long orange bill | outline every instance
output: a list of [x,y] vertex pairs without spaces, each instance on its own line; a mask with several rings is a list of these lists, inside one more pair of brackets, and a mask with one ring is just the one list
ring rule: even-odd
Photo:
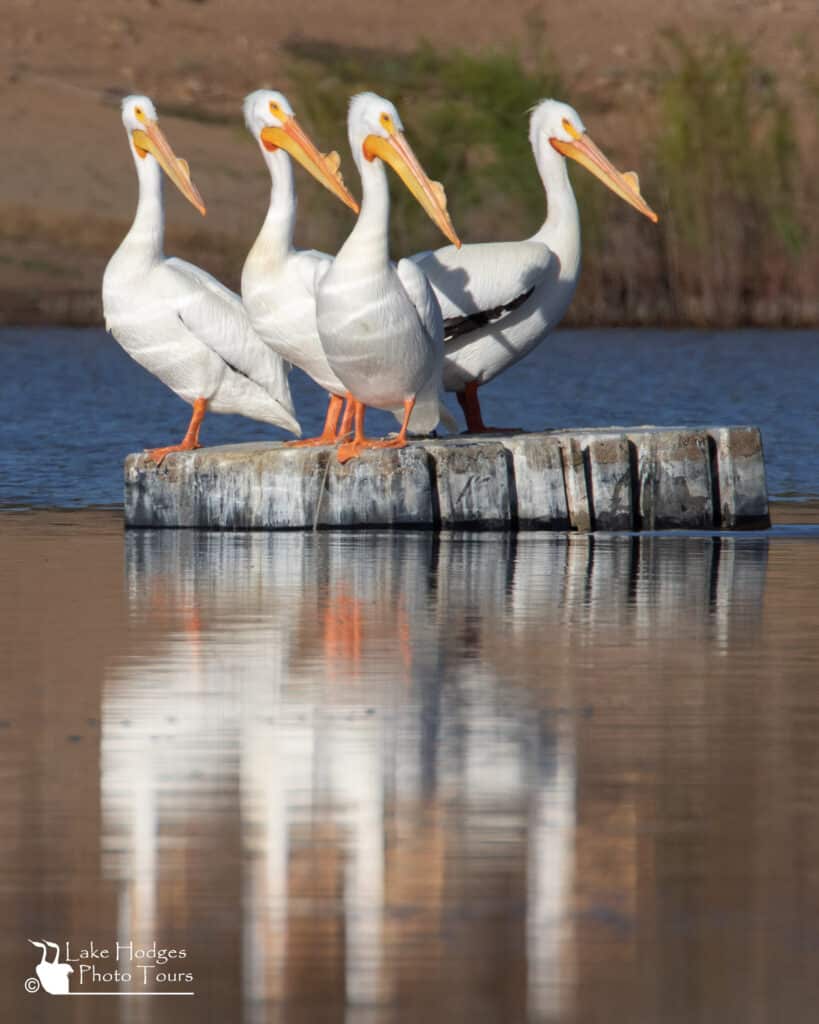
[[365,156],[369,161],[377,157],[383,160],[395,171],[431,219],[442,232],[456,247],[461,248],[461,243],[448,214],[445,190],[441,184],[429,179],[403,134],[399,132],[393,132],[388,137],[372,134],[365,139],[363,146]]
[[156,122],[146,118],[144,122],[144,130],[136,129],[132,134],[133,141],[139,155],[143,156],[149,153],[153,155],[163,170],[184,196],[203,216],[207,212],[199,191],[192,182],[187,162],[176,156],[169,143]]
[[558,152],[578,162],[593,174],[617,195],[655,223],[659,220],[658,216],[645,201],[639,191],[639,185],[636,175],[631,172],[624,174],[618,171],[591,139],[585,133],[568,142],[554,138],[550,139],[551,144]]
[[267,149],[281,148],[296,160],[320,183],[355,212],[359,213],[359,204],[345,186],[339,169],[341,157],[334,151],[323,155],[303,130],[294,117],[289,117],[282,127],[265,127],[261,133],[262,142]]

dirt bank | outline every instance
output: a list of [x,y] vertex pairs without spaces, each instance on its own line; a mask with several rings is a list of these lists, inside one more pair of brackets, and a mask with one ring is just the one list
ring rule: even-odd
[[[168,251],[191,257],[236,287],[243,258],[259,226],[268,190],[265,172],[239,117],[243,94],[262,85],[292,86],[292,41],[303,38],[338,46],[407,52],[422,39],[472,52],[513,46],[525,65],[543,59],[531,40],[543,40],[562,78],[568,99],[583,107],[595,136],[624,161],[640,160],[645,136],[658,115],[653,77],[665,28],[675,27],[693,37],[724,30],[750,42],[759,61],[779,74],[782,94],[794,108],[800,145],[807,151],[816,144],[816,113],[805,101],[806,55],[819,45],[819,27],[814,0],[659,1],[649,5],[639,0],[585,0],[583,4],[476,3],[471,0],[404,5],[344,0],[311,0],[291,6],[253,0],[231,3],[185,0],[7,0],[4,10],[2,102],[0,120],[4,143],[0,198],[0,322],[99,322],[99,283],[105,263],[129,224],[135,200],[135,181],[119,121],[118,100],[129,91],[146,91],[156,99],[167,133],[189,161],[209,207],[205,222],[175,194],[169,201]],[[635,259],[634,248],[644,236],[631,234],[599,251],[587,236],[586,274],[574,311],[574,322],[678,320],[696,314],[697,306],[681,304],[668,295],[668,270],[661,257]],[[815,247],[799,258],[806,280],[785,303],[770,303],[765,296],[736,315],[757,322],[815,322],[818,314],[808,286],[816,258]],[[300,190],[299,244],[330,249],[345,226],[319,189],[306,184]],[[466,211],[458,224],[464,238],[479,237],[479,214]],[[339,121],[321,145],[345,152],[344,125]],[[441,139],[417,139],[420,154],[432,154]],[[617,269],[626,259],[633,263],[628,275]],[[449,193],[457,196],[458,180],[447,181]],[[633,295],[621,295],[630,279]],[[424,243],[437,244],[431,229]]]

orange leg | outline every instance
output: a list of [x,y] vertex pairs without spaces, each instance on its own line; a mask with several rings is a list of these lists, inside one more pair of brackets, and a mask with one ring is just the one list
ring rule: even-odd
[[467,432],[472,433],[484,433],[487,429],[483,421],[477,391],[479,386],[474,382],[469,382],[463,390],[456,393],[457,399],[465,415]]
[[463,391],[457,391],[456,396],[465,416],[467,428],[467,433],[513,433],[518,432],[518,428],[496,428],[485,425],[483,421],[478,396],[478,383],[473,381],[467,384]]
[[322,433],[318,437],[288,442],[287,445],[291,447],[304,447],[328,445],[334,444],[337,439],[337,426],[344,399],[334,394],[330,396],[325,422]]
[[337,456],[339,462],[343,464],[350,459],[359,455],[362,450],[372,444],[366,438],[364,432],[364,423],[366,408],[363,404],[353,398],[348,406],[348,410],[354,418],[355,426],[354,440],[339,445]]
[[194,401],[192,416],[185,436],[181,444],[146,450],[147,457],[159,466],[168,454],[175,452],[194,450],[200,448],[199,439],[199,431],[207,409],[207,400],[203,398],[198,398]]
[[405,447],[407,443],[407,437],[408,425],[412,412],[414,408],[416,399],[414,398],[404,401],[404,418],[398,435],[394,438],[383,441],[377,442],[375,446],[387,448],[398,448]]
[[415,398],[404,401],[404,417],[399,434],[394,438],[383,440],[371,440],[366,438],[364,434],[364,424],[365,406],[354,399],[355,433],[353,441],[341,445],[338,450],[338,462],[344,463],[357,456],[366,448],[400,448],[406,446],[406,439],[409,420],[415,404]]
[[355,400],[349,391],[346,395],[346,405],[336,440],[341,441],[349,434],[353,425],[354,409]]

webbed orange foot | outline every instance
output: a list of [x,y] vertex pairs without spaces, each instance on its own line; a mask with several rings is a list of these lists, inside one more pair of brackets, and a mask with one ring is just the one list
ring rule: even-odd
[[344,402],[343,397],[331,394],[324,426],[321,434],[316,437],[288,442],[287,446],[296,448],[301,447],[315,447],[335,444],[341,437],[337,431],[337,426]]
[[161,465],[167,455],[175,452],[196,450],[202,447],[199,443],[187,444],[184,441],[180,444],[160,448],[150,449],[146,449],[145,453],[148,459],[154,462],[157,466]]
[[359,456],[365,450],[380,446],[378,442],[365,439],[356,439],[342,444],[337,448],[337,459],[339,463],[343,464]]
[[198,440],[200,427],[207,409],[207,400],[203,398],[198,398],[194,400],[191,420],[185,436],[180,444],[154,449],[146,449],[146,456],[159,467],[168,454],[175,452],[195,450],[201,447]]
[[334,445],[337,441],[335,430],[329,433],[324,432],[317,437],[286,442],[286,446],[295,448],[306,447],[313,447]]

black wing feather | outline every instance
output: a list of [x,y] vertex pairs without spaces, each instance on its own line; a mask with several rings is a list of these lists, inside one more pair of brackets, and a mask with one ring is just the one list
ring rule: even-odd
[[445,337],[445,343],[493,322],[522,305],[534,291],[534,286],[506,304],[464,316],[449,318],[444,321]]

